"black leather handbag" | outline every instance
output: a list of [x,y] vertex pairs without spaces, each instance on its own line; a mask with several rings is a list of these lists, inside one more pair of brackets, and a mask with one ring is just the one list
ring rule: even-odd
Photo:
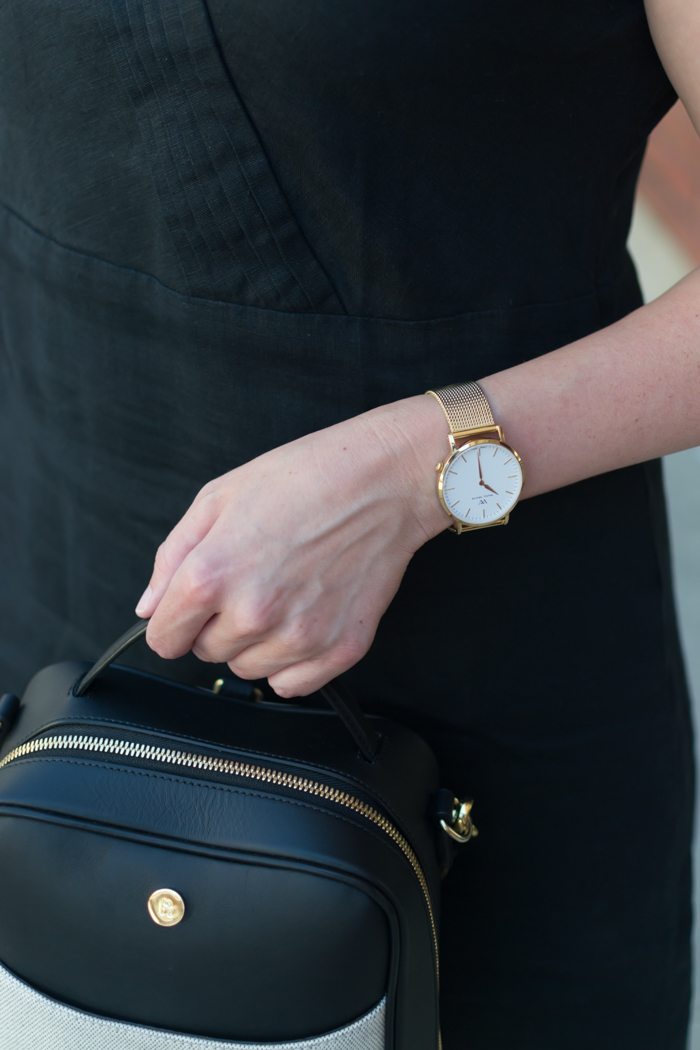
[[112,663],[147,627],[141,620],[94,665],[70,661],[47,667],[32,679],[21,702],[7,693],[0,704],[0,973],[0,1049],[5,1050],[221,1050],[273,1046],[282,1050],[439,1050],[437,910],[441,874],[450,862],[448,845],[471,837],[470,806],[441,788],[434,756],[420,736],[388,720],[365,716],[337,680],[322,691],[333,711],[262,701],[184,686]]

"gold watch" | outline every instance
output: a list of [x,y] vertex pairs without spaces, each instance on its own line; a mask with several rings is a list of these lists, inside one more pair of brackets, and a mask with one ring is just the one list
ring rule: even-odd
[[510,513],[520,497],[523,483],[522,461],[515,450],[505,443],[502,428],[495,423],[487,397],[477,382],[450,385],[426,392],[439,401],[451,430],[448,437],[450,452],[446,460],[437,464],[438,479],[437,490],[441,504],[453,520],[452,530],[458,533],[475,529],[507,524]]

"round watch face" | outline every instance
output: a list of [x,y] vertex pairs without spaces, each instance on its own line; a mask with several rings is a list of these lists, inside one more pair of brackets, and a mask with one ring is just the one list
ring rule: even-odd
[[506,445],[487,440],[475,442],[457,450],[448,460],[441,476],[441,497],[450,515],[469,525],[486,525],[497,521],[510,511],[518,500],[522,488],[523,478],[522,468],[516,453]]

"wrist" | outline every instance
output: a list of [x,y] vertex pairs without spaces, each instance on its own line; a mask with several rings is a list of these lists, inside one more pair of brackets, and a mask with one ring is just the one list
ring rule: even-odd
[[522,491],[523,477],[522,460],[514,448],[508,444],[501,423],[496,421],[490,401],[480,383],[469,381],[444,386],[427,392],[440,404],[450,428],[449,452],[438,468],[437,489],[440,503],[453,521],[453,529],[457,534],[507,524]]
[[368,413],[393,463],[392,472],[399,496],[409,508],[416,523],[419,537],[418,546],[450,526],[451,520],[439,503],[436,491],[436,464],[445,458],[448,445],[449,428],[444,414],[438,402],[432,397],[422,394],[391,403]]

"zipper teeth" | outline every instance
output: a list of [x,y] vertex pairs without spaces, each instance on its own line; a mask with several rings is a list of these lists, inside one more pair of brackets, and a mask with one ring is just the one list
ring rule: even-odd
[[417,856],[409,843],[397,828],[377,810],[349,793],[319,782],[276,770],[237,761],[103,737],[64,735],[40,738],[18,746],[0,762],[0,770],[16,759],[48,750],[79,750],[97,753],[105,753],[241,777],[294,790],[330,801],[359,814],[382,829],[387,836],[400,848],[410,863],[420,883],[429,913],[437,969],[439,964],[436,926],[428,884]]

